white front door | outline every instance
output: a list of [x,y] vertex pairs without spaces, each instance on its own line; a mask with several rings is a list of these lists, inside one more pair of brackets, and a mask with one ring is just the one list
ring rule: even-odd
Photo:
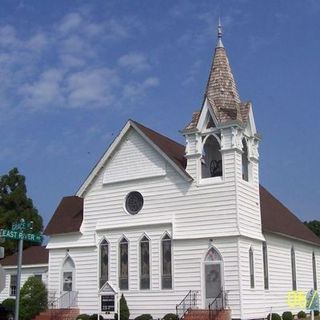
[[[208,308],[208,305],[214,301],[217,298],[221,291],[222,287],[222,276],[221,263],[207,262],[205,262],[205,307]],[[214,304],[213,308],[217,307]]]

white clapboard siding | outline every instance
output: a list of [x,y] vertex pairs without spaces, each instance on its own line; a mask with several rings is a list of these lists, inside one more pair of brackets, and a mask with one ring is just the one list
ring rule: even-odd
[[268,248],[269,280],[269,290],[265,290],[265,303],[266,313],[269,313],[272,305],[272,311],[280,313],[289,310],[295,313],[304,308],[291,308],[288,306],[287,299],[288,292],[292,291],[291,253],[292,245],[295,249],[297,284],[297,290],[306,293],[313,288],[312,259],[312,252],[315,252],[318,264],[318,281],[319,279],[319,268],[320,256],[319,247],[317,247],[294,240],[270,234],[265,235]]
[[[241,276],[240,280],[241,284],[241,302],[242,314],[241,318],[246,319],[263,318],[266,316],[264,306],[264,284],[263,271],[262,248],[262,242],[246,238],[241,237],[239,240],[239,252],[240,256],[239,259]],[[249,253],[250,246],[253,250],[254,268],[254,280],[255,284],[253,289],[252,287],[251,289],[250,282]]]
[[[48,279],[48,267],[46,266],[40,266],[38,267],[34,266],[34,267],[22,266],[21,277],[21,288],[23,285],[29,277],[36,275],[42,275],[42,280],[45,285],[47,285]],[[17,270],[16,268],[8,267],[9,268],[3,267],[3,269],[5,273],[5,287],[0,293],[0,302],[8,298],[15,298],[14,296],[10,296],[10,279],[11,275],[15,275],[17,274]]]
[[[175,312],[175,307],[190,289],[198,291],[198,297],[199,307],[204,307],[203,295],[201,283],[204,279],[203,261],[208,249],[208,239],[188,240],[173,240],[173,290],[161,290],[161,272],[160,241],[165,232],[171,233],[170,226],[159,228],[146,227],[139,229],[128,229],[123,232],[119,230],[109,230],[97,233],[97,244],[103,239],[107,240],[109,244],[109,282],[118,292],[118,272],[119,242],[123,235],[129,240],[129,290],[123,292],[127,300],[132,318],[144,313],[151,313],[154,318],[159,318],[169,312]],[[82,313],[97,313],[99,308],[98,289],[98,252],[96,247],[84,249],[69,249],[68,255],[73,259],[76,269],[76,288],[79,292],[78,304]],[[231,238],[217,239],[213,238],[213,244],[220,252],[224,258],[224,268],[225,288],[229,293],[229,301],[235,315],[239,315],[239,287],[237,261],[237,238]],[[143,235],[147,235],[150,240],[151,286],[150,290],[139,290],[139,242]],[[61,291],[61,268],[67,253],[66,250],[56,250],[50,250],[50,265],[52,265],[52,272],[50,272],[49,286],[51,290]]]

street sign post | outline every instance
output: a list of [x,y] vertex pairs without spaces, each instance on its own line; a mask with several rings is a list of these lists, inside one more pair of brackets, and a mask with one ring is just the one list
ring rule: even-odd
[[[8,239],[19,240],[18,260],[17,271],[16,295],[15,310],[15,320],[19,320],[19,309],[20,295],[21,273],[22,260],[23,246],[23,240],[32,242],[41,243],[43,238],[42,235],[38,234],[30,233],[33,228],[33,221],[29,221],[22,219],[20,221],[13,224],[11,229],[0,229],[0,238]],[[0,286],[1,284],[1,278],[0,280]]]

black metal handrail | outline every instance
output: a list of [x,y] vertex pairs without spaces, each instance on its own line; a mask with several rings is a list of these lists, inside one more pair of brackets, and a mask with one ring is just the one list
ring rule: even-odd
[[213,320],[214,319],[216,314],[220,311],[226,309],[227,305],[227,292],[222,289],[221,289],[219,293],[208,306],[209,312],[209,320]]
[[184,297],[180,303],[176,305],[176,314],[180,320],[184,315],[191,309],[197,306],[197,294],[198,292],[193,290],[189,290],[189,291],[185,297]]
[[76,302],[78,295],[78,291],[69,291],[65,292],[59,297],[58,298],[51,301],[50,306],[51,307],[50,310],[51,318],[52,320],[57,318],[57,315],[55,311],[53,310],[58,309],[70,309],[76,306]]

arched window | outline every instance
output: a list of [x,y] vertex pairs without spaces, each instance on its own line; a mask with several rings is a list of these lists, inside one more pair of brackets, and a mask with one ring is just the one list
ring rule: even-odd
[[291,261],[292,277],[292,290],[295,291],[297,290],[297,286],[296,273],[296,267],[295,254],[295,250],[293,246],[291,249]]
[[119,247],[119,288],[122,290],[128,290],[128,244],[128,240],[124,237],[120,240]]
[[172,241],[169,235],[167,233],[162,239],[161,243],[162,249],[162,289],[172,289]]
[[140,244],[140,289],[150,289],[150,264],[149,239],[145,236],[141,239]]
[[108,280],[108,267],[109,253],[109,249],[108,242],[104,239],[100,244],[100,285],[100,289]]
[[67,291],[74,291],[74,283],[75,269],[75,265],[71,257],[69,255],[65,260],[63,265],[62,268],[62,291],[66,292]]
[[317,268],[315,254],[313,251],[312,256],[312,261],[313,277],[313,282],[314,290],[317,290]]
[[247,143],[245,138],[243,138],[242,141],[243,148],[242,157],[242,179],[246,181],[250,180],[249,179],[249,165],[248,154],[248,150]]
[[203,154],[201,160],[201,168],[202,178],[204,178],[217,177],[222,176],[222,158],[220,150],[220,145],[216,137],[212,135],[211,135],[205,139],[205,142],[203,148]]
[[249,261],[250,277],[250,287],[253,288],[255,287],[255,283],[254,268],[254,259],[252,247],[250,247],[249,252]]
[[218,251],[213,248],[209,248],[211,249],[207,252],[205,259],[205,261],[212,262],[217,262],[222,261],[221,255],[218,252]]
[[269,283],[268,266],[268,255],[267,246],[266,242],[263,242],[262,246],[263,252],[263,259],[264,277],[264,287],[266,290],[269,289]]

